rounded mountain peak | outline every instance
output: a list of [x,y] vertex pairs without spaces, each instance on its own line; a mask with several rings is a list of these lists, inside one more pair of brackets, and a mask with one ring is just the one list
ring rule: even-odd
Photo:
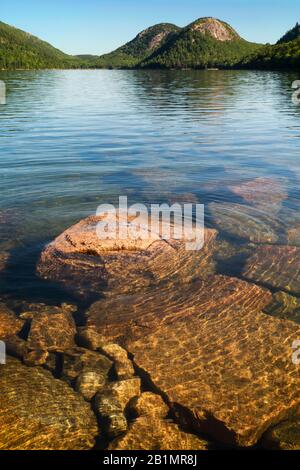
[[218,19],[211,17],[206,17],[198,19],[194,22],[188,27],[190,30],[199,32],[205,35],[208,35],[221,42],[230,41],[240,38],[236,31],[228,24]]

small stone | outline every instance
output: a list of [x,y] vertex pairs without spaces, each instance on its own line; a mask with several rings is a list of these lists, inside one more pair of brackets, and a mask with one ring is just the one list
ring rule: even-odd
[[75,344],[74,340],[76,332],[75,323],[71,314],[69,313],[59,312],[61,313],[54,313],[50,315],[46,315],[45,313],[37,313],[33,318],[28,339],[28,347],[33,350],[47,350],[51,352],[63,352],[73,347]]
[[130,400],[141,395],[141,378],[136,377],[129,379],[120,381],[109,384],[109,389],[114,397],[118,400],[120,404],[123,412],[130,401]]
[[102,348],[107,342],[107,341],[95,328],[91,327],[79,327],[78,330],[76,338],[78,345],[84,348],[86,348],[93,351],[96,351]]
[[273,450],[300,450],[300,418],[295,418],[281,423],[276,426],[271,428],[265,433],[263,437],[262,442],[263,447]]
[[160,396],[150,392],[143,392],[141,396],[134,399],[131,405],[131,407],[136,413],[139,417],[146,416],[155,416],[159,418],[165,418],[169,412],[169,408]]
[[27,348],[27,342],[17,336],[12,336],[5,340],[7,354],[17,358],[23,359],[24,356],[28,349]]
[[48,351],[36,350],[32,351],[27,351],[24,355],[23,360],[24,364],[31,367],[36,366],[41,366],[45,364],[49,355]]
[[52,353],[48,353],[48,356],[44,365],[44,367],[54,375],[58,372],[57,371],[61,369],[62,368],[58,366],[61,364],[59,359],[61,358],[60,354]]
[[19,333],[24,325],[24,321],[20,320],[13,311],[8,308],[4,303],[0,303],[0,340],[4,340],[10,337]]
[[105,433],[111,438],[114,438],[126,432],[127,428],[127,421],[125,416],[121,405],[117,398],[112,395],[110,390],[100,391],[96,396],[95,401],[95,409],[96,413],[99,417]]
[[120,346],[116,344],[111,343],[102,347],[102,351],[107,354],[108,357],[114,361],[115,369],[117,376],[120,380],[131,378],[135,373],[134,368],[132,363],[128,357],[127,351]]
[[76,379],[81,372],[88,370],[93,371],[102,375],[107,375],[112,367],[113,363],[105,356],[99,353],[90,351],[86,349],[77,347],[65,352],[63,359],[63,376],[68,379],[72,380]]
[[207,450],[209,446],[208,442],[195,435],[183,432],[179,428],[176,424],[169,422],[158,417],[149,415],[151,416],[141,417],[132,423],[126,435],[116,439],[109,445],[109,450],[148,450],[161,450],[165,451],[170,450]]
[[91,401],[96,394],[100,390],[105,386],[106,382],[106,376],[100,373],[97,373],[93,371],[83,371],[78,377],[76,383],[76,388],[75,386],[76,391],[82,395],[86,401]]

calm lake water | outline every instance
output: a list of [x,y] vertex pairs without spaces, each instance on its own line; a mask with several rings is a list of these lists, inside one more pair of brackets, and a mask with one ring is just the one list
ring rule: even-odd
[[[284,210],[277,214],[278,230],[300,221],[299,207],[300,197],[300,107],[292,103],[292,82],[300,77],[291,73],[236,71],[34,71],[30,72],[0,72],[0,79],[7,83],[7,105],[0,108],[1,241],[0,252],[9,258],[1,275],[0,295],[54,301],[60,300],[66,295],[35,277],[34,270],[36,260],[43,245],[76,221],[95,212],[99,203],[115,203],[119,195],[127,195],[130,202],[161,202],[193,199],[206,204],[208,226],[215,223],[208,205],[213,202],[233,203],[240,201],[227,187],[232,184],[258,177],[274,178],[282,184],[288,193],[288,199],[284,201]],[[229,237],[233,245],[244,242],[225,229],[224,237]]]

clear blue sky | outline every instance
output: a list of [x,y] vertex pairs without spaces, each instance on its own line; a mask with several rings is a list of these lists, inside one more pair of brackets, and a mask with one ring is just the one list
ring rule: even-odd
[[110,51],[131,39],[142,29],[159,22],[170,22],[181,26],[185,26],[197,18],[204,16],[213,16],[228,22],[246,39],[259,42],[274,42],[300,19],[299,0],[163,0],[10,0],[2,0],[0,20],[25,30],[47,41],[64,51],[71,54],[89,53],[98,54]]

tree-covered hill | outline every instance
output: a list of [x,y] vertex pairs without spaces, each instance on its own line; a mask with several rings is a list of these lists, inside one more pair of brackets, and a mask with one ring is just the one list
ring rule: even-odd
[[168,41],[180,29],[175,25],[167,23],[161,23],[148,28],[140,33],[131,41],[111,53],[100,56],[94,64],[98,67],[106,67],[116,68],[125,67],[131,67],[135,66],[144,59]]
[[213,18],[201,18],[180,31],[175,35],[166,43],[149,57],[142,61],[141,66],[153,68],[195,68],[218,67],[232,67],[242,60],[242,58],[259,49],[261,46],[257,44],[251,43],[241,38],[231,26],[224,22]]
[[284,69],[300,69],[300,38],[286,43],[282,43],[274,45],[266,45],[257,53],[245,59],[238,65],[239,67],[255,69],[275,70]]
[[80,67],[80,60],[66,54],[47,43],[30,34],[1,22],[0,23],[0,69],[34,69],[55,68]]
[[266,45],[255,53],[243,59],[238,66],[241,67],[255,69],[275,70],[286,69],[300,69],[300,27],[297,22],[296,26],[289,31],[274,45]]
[[292,41],[300,37],[300,26],[298,22],[297,22],[294,28],[290,29],[277,43],[278,44],[280,44]]

